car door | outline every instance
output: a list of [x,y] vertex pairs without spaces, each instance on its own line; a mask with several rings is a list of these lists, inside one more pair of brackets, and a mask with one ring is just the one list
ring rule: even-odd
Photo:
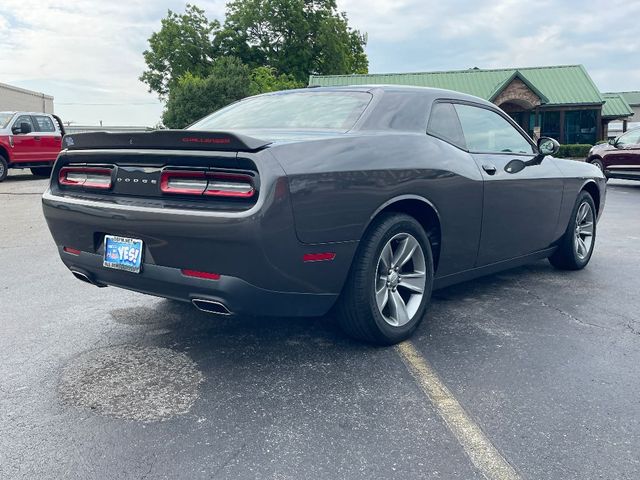
[[441,215],[442,243],[440,250],[440,261],[438,269],[438,276],[444,276],[474,268],[477,260],[482,224],[482,210],[484,182],[477,165],[467,150],[462,129],[454,105],[448,99],[439,99],[432,104],[427,130],[428,134],[449,144],[446,148],[442,148],[437,154],[443,162],[443,172],[447,172],[447,187],[436,191],[425,192],[426,196],[435,202]]
[[52,118],[47,115],[34,115],[33,119],[38,131],[40,138],[38,161],[47,161],[54,162],[61,148],[61,142],[62,136],[56,127]]
[[488,106],[456,102],[455,107],[460,121],[468,150],[482,172],[484,184],[482,226],[480,243],[477,260],[477,267],[522,256],[549,247],[553,241],[559,216],[564,184],[560,171],[552,158],[546,158],[540,164],[528,166],[518,172],[510,173],[505,168],[511,160],[529,161],[537,154],[537,148],[515,125],[504,113]]
[[640,168],[640,129],[636,129],[619,136],[614,145],[615,148],[608,150],[605,157],[605,169],[613,173],[621,173],[625,171],[638,171]]
[[15,118],[11,127],[12,132],[23,123],[30,125],[31,129],[31,133],[12,133],[13,148],[12,153],[12,158],[14,163],[24,163],[37,161],[36,159],[38,155],[40,146],[39,141],[39,135],[35,128],[34,123],[30,115],[20,115]]

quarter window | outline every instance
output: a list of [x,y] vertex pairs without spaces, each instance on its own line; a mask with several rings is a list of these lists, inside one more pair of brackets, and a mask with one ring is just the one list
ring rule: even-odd
[[468,149],[473,152],[484,153],[512,153],[533,154],[534,150],[530,142],[504,118],[496,112],[489,109],[455,103],[455,109],[458,114]]
[[52,121],[49,117],[45,116],[36,116],[34,117],[38,125],[40,133],[41,132],[55,132],[55,127]]
[[430,118],[428,126],[428,133],[444,140],[462,149],[466,149],[466,144],[459,118],[454,107],[451,103],[439,102],[433,104]]

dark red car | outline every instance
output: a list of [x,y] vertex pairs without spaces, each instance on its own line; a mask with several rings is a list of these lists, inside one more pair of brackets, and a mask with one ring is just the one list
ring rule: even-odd
[[640,128],[638,128],[627,132],[608,143],[597,145],[590,150],[586,161],[598,167],[604,173],[607,178],[614,178],[634,180],[640,180]]
[[54,115],[44,113],[26,112],[0,112],[0,182],[6,178],[9,168],[30,168],[34,175],[48,177],[51,172],[51,168],[61,149],[61,142],[65,132],[60,118]]

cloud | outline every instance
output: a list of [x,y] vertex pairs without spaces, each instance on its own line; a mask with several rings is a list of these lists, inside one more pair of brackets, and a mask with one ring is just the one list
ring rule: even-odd
[[385,0],[338,0],[339,7],[347,12],[352,23],[358,28],[369,33],[368,53],[370,61],[370,70],[374,72],[398,72],[468,68],[472,67],[491,68],[584,63],[602,89],[639,89],[637,53],[640,49],[637,21],[640,16],[640,3],[623,0],[538,0],[533,8],[529,0],[490,0],[462,1],[402,0],[396,3]]
[[[640,89],[640,71],[637,53],[640,49],[637,21],[640,16],[640,3],[617,0],[538,0],[534,6],[526,0],[393,0],[338,0],[339,9],[347,13],[352,25],[369,34],[368,50],[371,72],[398,72],[469,68],[475,66],[484,68],[583,63],[603,90]],[[54,94],[58,113],[77,122],[154,125],[158,120],[163,107],[138,79],[145,67],[142,55],[147,39],[159,26],[168,9],[184,11],[184,0],[1,0],[0,5],[0,81]],[[205,9],[210,17],[223,19],[225,0],[191,1]]]
[[[46,92],[55,95],[56,111],[66,117],[70,115],[80,123],[96,123],[101,120],[111,124],[139,123],[150,125],[157,123],[162,107],[154,94],[150,94],[138,78],[145,68],[142,52],[147,47],[146,40],[159,26],[168,9],[183,11],[185,3],[181,1],[157,2],[153,0],[111,1],[91,0],[53,0],[43,1],[3,0],[0,4],[0,81]],[[221,1],[204,3],[210,15],[220,15],[225,4]]]

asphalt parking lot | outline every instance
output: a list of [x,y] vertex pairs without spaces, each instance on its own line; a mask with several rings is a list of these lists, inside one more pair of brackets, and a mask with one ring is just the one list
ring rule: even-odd
[[[436,292],[427,318],[406,348],[368,348],[345,338],[331,319],[260,319],[211,317],[185,305],[113,288],[99,289],[75,280],[59,260],[41,212],[40,197],[47,181],[13,173],[0,188],[0,479],[123,478],[372,479],[413,478],[640,479],[640,183],[611,181],[592,263],[582,272],[557,272],[545,261]],[[478,468],[489,446],[510,470]],[[464,444],[465,432],[482,436],[480,444]],[[416,353],[412,364],[406,349]],[[446,396],[436,394],[443,385]]]

